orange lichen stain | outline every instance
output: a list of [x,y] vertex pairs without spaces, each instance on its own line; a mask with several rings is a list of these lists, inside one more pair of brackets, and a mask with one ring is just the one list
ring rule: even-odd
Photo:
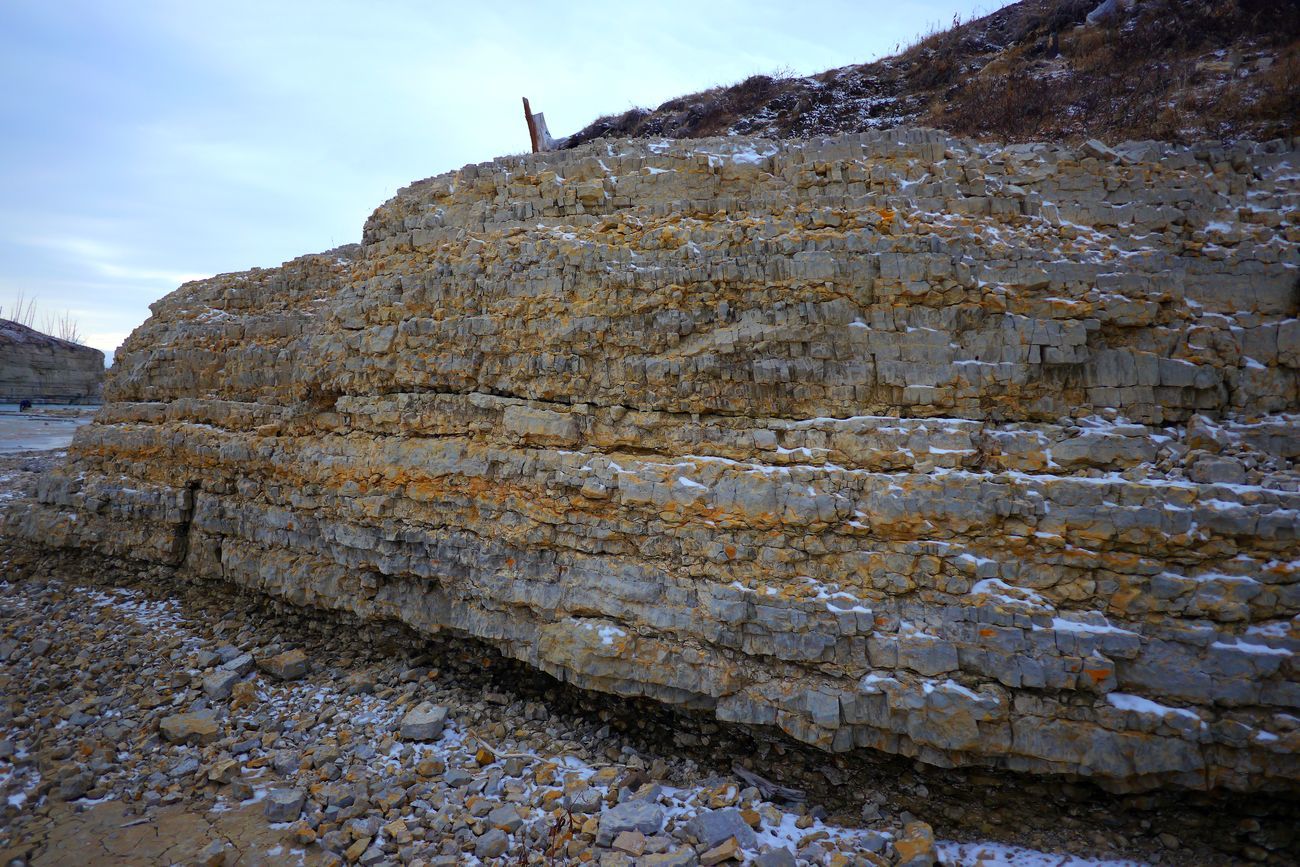
[[1084,669],[1083,673],[1091,679],[1094,685],[1100,684],[1108,678],[1112,673],[1106,669]]
[[736,555],[737,551],[734,545],[727,545],[724,547],[724,551],[728,559],[734,559]]
[[1109,607],[1114,611],[1119,612],[1123,612],[1127,611],[1131,603],[1141,595],[1139,590],[1130,588],[1116,592],[1109,600]]
[[982,628],[978,630],[979,637],[989,638],[994,637],[996,634],[995,630],[988,628]]
[[889,229],[896,215],[894,210],[886,208],[876,208],[875,211],[880,218],[880,227],[883,231]]

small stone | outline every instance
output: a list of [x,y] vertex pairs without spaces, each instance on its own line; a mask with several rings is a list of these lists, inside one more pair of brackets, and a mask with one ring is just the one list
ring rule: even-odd
[[240,771],[240,764],[238,760],[230,759],[229,760],[219,761],[210,768],[207,775],[209,781],[224,783],[229,783],[237,777]]
[[1118,159],[1118,154],[1113,150],[1097,139],[1087,139],[1080,150],[1087,156],[1107,161],[1113,161]]
[[201,669],[205,669],[218,663],[221,659],[220,654],[210,650],[200,650],[195,653],[194,663],[197,668]]
[[260,738],[251,738],[234,744],[231,748],[231,752],[237,755],[247,754],[261,748],[262,744]]
[[755,848],[757,844],[753,829],[746,823],[739,810],[731,808],[700,813],[689,821],[686,826],[686,832],[707,847],[715,847],[730,837],[734,837],[743,848]]
[[703,867],[707,867],[729,860],[740,860],[743,856],[740,845],[734,837],[730,837],[725,841],[701,854],[699,858],[699,864]]
[[234,672],[241,676],[248,674],[254,668],[255,664],[252,654],[244,653],[238,655],[223,663],[220,667],[221,670]]
[[59,792],[61,798],[66,801],[76,800],[84,796],[93,783],[93,775],[88,771],[84,771],[66,777],[61,780]]
[[221,729],[213,710],[200,710],[165,717],[160,723],[160,731],[166,740],[173,743],[193,743],[202,745],[214,742],[221,736]]
[[422,777],[432,777],[444,771],[446,766],[440,761],[433,759],[423,759],[415,764],[415,772]]
[[358,672],[348,675],[345,681],[346,685],[346,692],[349,694],[369,694],[374,692],[376,685],[374,677],[366,673]]
[[207,697],[214,700],[224,700],[230,696],[236,683],[239,683],[240,676],[236,671],[217,670],[203,677],[202,690]]
[[905,825],[903,835],[892,844],[898,855],[898,863],[907,867],[930,867],[935,863],[934,840],[932,827],[926,823],[912,820]]
[[200,766],[198,759],[192,756],[187,756],[175,764],[170,771],[169,775],[174,778],[187,778],[193,775],[199,770]]
[[355,863],[360,859],[362,855],[369,847],[372,838],[368,836],[364,836],[357,839],[345,850],[344,855],[345,860],[349,863]]
[[375,805],[382,810],[387,811],[396,808],[405,802],[406,798],[406,794],[404,790],[400,788],[392,787],[382,791],[377,795],[373,796],[373,801]]
[[763,851],[753,862],[753,867],[796,867],[795,855],[787,848],[774,848]]
[[225,644],[214,651],[221,663],[224,664],[243,655],[243,651],[232,644]]
[[299,818],[307,796],[303,790],[295,789],[278,788],[270,790],[267,794],[264,805],[264,814],[270,822],[292,822]]
[[509,833],[514,833],[524,823],[515,806],[507,804],[492,810],[487,817],[488,822],[492,827],[501,829]]
[[1201,483],[1219,483],[1240,484],[1246,482],[1246,469],[1240,462],[1232,458],[1211,456],[1203,456],[1192,465],[1188,473],[1192,480]]
[[644,834],[655,834],[663,827],[664,812],[658,805],[644,800],[634,800],[622,803],[603,812],[599,818],[596,842],[598,846],[609,846],[616,836],[625,831],[638,831]]
[[646,848],[646,837],[642,832],[633,830],[620,832],[613,841],[612,846],[615,850],[621,851],[633,856],[639,856],[643,854]]
[[475,779],[472,775],[460,768],[451,768],[446,771],[444,777],[445,782],[450,786],[455,787],[459,787],[467,785]]
[[430,741],[438,738],[444,730],[448,712],[448,708],[427,702],[421,702],[404,716],[400,725],[400,734],[403,739],[419,741]]
[[534,767],[533,774],[533,779],[538,785],[545,786],[549,786],[553,784],[556,776],[557,765],[553,762],[543,762]]
[[597,789],[587,788],[567,795],[565,801],[569,810],[574,813],[585,814],[599,812],[605,805],[601,792]]
[[302,762],[302,758],[299,754],[286,750],[280,750],[272,754],[271,761],[273,770],[278,774],[284,776],[298,771]]
[[481,859],[495,857],[504,853],[508,847],[509,841],[507,834],[502,830],[494,828],[482,835],[475,844],[474,852],[475,856]]
[[695,867],[699,863],[695,852],[689,848],[680,848],[667,852],[643,855],[639,860],[641,867]]
[[389,823],[383,827],[384,833],[387,838],[399,845],[404,845],[411,842],[413,837],[406,822],[402,818]]
[[225,867],[229,859],[230,847],[224,840],[217,839],[212,841],[198,853],[195,863],[201,867]]
[[241,681],[234,685],[231,696],[230,709],[235,710],[256,706],[258,699],[255,683],[248,681]]
[[260,669],[270,675],[280,680],[292,680],[300,678],[307,673],[309,666],[306,654],[300,649],[294,649],[269,658],[258,660],[257,664]]

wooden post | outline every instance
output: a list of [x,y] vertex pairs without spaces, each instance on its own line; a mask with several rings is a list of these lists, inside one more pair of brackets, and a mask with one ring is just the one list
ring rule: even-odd
[[531,111],[529,101],[527,97],[522,98],[524,112],[528,128],[531,144],[532,152],[536,153],[540,151],[538,133],[532,112]]

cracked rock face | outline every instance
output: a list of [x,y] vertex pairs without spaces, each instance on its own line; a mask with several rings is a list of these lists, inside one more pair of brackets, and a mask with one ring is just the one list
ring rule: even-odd
[[876,748],[944,766],[972,764],[1087,776],[1113,787],[1294,788],[1300,780],[1299,647],[1300,422],[1296,152],[1282,143],[1182,150],[1149,143],[1105,149],[979,146],[925,130],[896,130],[800,144],[745,139],[595,143],[571,151],[502,159],[413,184],[373,213],[360,246],[186,285],[160,302],[119,352],[98,421],[79,430],[66,467],[42,480],[36,502],[9,511],[4,531],[35,542],[170,565],[189,576],[233,582],[298,603],[473,634],[546,671],[589,688],[708,709],[724,720],[773,726],[830,751]]

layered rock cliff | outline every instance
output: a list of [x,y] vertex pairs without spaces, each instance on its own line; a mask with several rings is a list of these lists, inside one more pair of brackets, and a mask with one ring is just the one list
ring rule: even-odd
[[515,657],[585,687],[704,709],[725,720],[774,727],[831,751],[877,748],[939,765],[975,764],[1094,777],[1108,786],[1293,787],[1299,782],[1300,480],[1300,321],[1296,321],[1300,186],[1293,143],[1180,149],[1147,142],[1123,147],[984,146],[919,129],[778,144],[745,138],[606,143],[472,166],[406,187],[370,217],[360,246],[186,285],[161,301],[121,349],[98,421],[79,432],[67,468],[42,481],[38,502],[8,513],[5,532],[32,542],[175,566],[183,576],[232,582],[292,601],[485,637]]
[[18,402],[24,400],[45,403],[95,403],[101,399],[105,375],[104,354],[98,350],[41,333],[17,322],[0,319],[0,402]]

